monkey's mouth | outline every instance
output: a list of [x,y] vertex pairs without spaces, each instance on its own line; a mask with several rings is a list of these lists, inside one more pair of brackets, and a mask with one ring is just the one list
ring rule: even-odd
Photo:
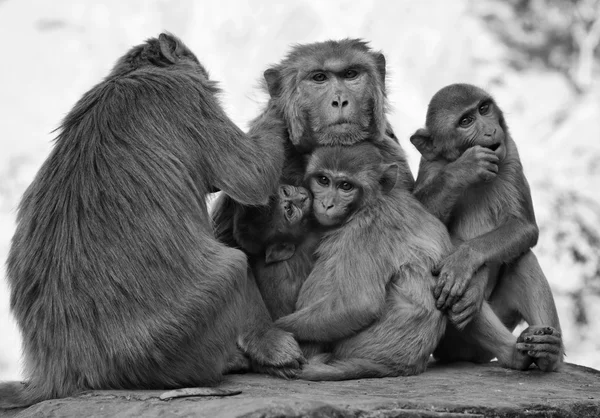
[[486,147],[487,148],[488,148],[493,151],[495,151],[500,147],[501,143],[499,141],[498,143],[492,144]]

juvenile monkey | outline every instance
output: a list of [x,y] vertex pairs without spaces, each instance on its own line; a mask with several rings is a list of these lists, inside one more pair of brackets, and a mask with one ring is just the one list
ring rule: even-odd
[[[514,141],[510,135],[502,112],[492,97],[480,88],[466,84],[453,84],[438,91],[429,102],[425,128],[417,130],[410,139],[422,156],[414,194],[429,211],[445,223],[456,246],[455,250],[436,266],[439,276],[435,292],[438,308],[448,309],[450,320],[456,327],[451,326],[435,353],[437,358],[448,361],[454,360],[489,361],[499,347],[509,347],[515,344],[529,358],[521,360],[521,368],[527,368],[533,361],[544,371],[556,371],[562,362],[564,354],[559,321],[550,287],[531,248],[537,243],[538,231],[529,188]],[[480,315],[461,315],[465,311],[475,312],[483,300],[487,300],[494,314],[487,323],[482,323]],[[523,319],[530,325],[517,339],[510,333]],[[465,291],[481,288],[476,298],[464,298]],[[475,275],[484,265],[490,269],[490,275]],[[476,281],[485,280],[484,286]]]
[[235,230],[235,236],[242,249],[249,254],[251,266],[258,286],[264,301],[273,319],[289,314],[294,311],[298,293],[304,281],[309,274],[314,263],[314,252],[319,240],[319,228],[311,217],[312,197],[307,189],[290,185],[280,185],[278,192],[268,207],[257,207],[245,214],[255,221],[251,223],[242,222],[241,225],[249,225],[245,230]]
[[385,163],[378,149],[372,144],[365,143],[352,146],[319,147],[313,151],[307,166],[307,180],[313,195],[313,215],[324,228],[314,267],[301,289],[296,306],[296,312],[278,319],[275,324],[295,335],[300,341],[331,345],[331,352],[311,357],[300,373],[299,378],[311,380],[337,380],[418,374],[424,371],[428,360],[444,332],[446,319],[436,307],[431,294],[435,281],[431,270],[451,248],[450,240],[442,223],[424,209],[409,191],[395,187],[400,172],[395,164]]

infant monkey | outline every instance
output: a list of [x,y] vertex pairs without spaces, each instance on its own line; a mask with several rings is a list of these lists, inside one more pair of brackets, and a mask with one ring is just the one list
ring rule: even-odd
[[235,231],[236,239],[239,244],[250,256],[250,264],[262,296],[273,319],[274,320],[294,312],[298,293],[314,264],[314,253],[319,240],[318,227],[311,215],[312,195],[306,188],[289,185],[280,185],[277,194],[272,200],[268,208],[253,208],[244,215],[255,219],[251,227]]

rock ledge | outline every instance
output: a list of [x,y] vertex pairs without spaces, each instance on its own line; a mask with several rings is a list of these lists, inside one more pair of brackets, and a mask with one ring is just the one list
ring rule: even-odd
[[157,399],[163,391],[94,391],[70,398],[46,401],[24,410],[5,413],[11,417],[129,417],[133,416],[154,417],[254,417],[258,418],[285,417],[526,417],[600,417],[600,371],[567,363],[561,372],[545,374],[536,370],[521,372],[501,368],[493,363],[482,365],[460,363],[451,365],[434,365],[420,376],[332,382],[287,381],[262,375],[232,375],[227,377],[222,388],[243,390],[240,395],[221,398],[211,397],[175,399],[167,402]]

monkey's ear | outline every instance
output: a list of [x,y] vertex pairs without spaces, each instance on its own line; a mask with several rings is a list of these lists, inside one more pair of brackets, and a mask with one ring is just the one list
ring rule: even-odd
[[382,53],[378,53],[375,57],[375,61],[377,66],[377,69],[380,74],[383,85],[385,86],[386,68],[386,61],[385,57]]
[[158,38],[160,49],[160,51],[164,58],[165,58],[172,63],[176,63],[178,60],[184,53],[186,49],[185,45],[176,37],[174,35],[167,33],[161,33]]
[[382,187],[384,195],[385,194],[389,193],[395,186],[397,182],[399,174],[399,166],[394,163],[384,166],[384,171],[380,180],[380,183]]
[[275,263],[275,262],[287,260],[293,256],[295,252],[295,245],[292,243],[287,243],[277,243],[269,245],[266,249],[265,262],[267,264]]
[[281,89],[281,79],[279,70],[272,68],[268,68],[264,73],[264,78],[266,82],[269,93],[271,97],[276,97],[280,95]]
[[433,144],[433,139],[430,133],[427,128],[419,128],[410,138],[410,142],[414,145],[424,158],[428,160],[432,160],[436,157],[436,153]]

